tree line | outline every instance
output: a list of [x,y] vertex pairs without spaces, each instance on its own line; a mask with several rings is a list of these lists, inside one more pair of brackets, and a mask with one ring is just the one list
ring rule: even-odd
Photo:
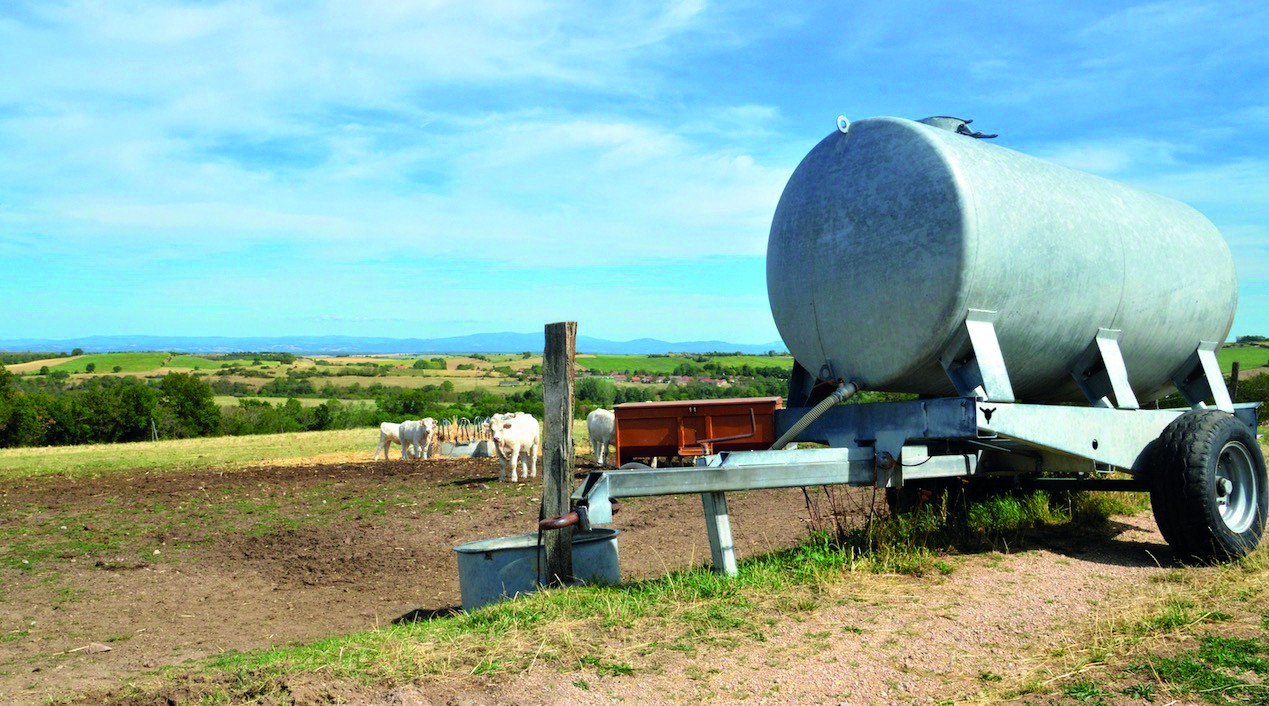
[[[0,447],[64,445],[137,441],[153,438],[176,438],[326,430],[377,426],[380,422],[413,418],[486,417],[498,412],[523,411],[542,417],[543,396],[541,383],[503,397],[481,389],[457,391],[449,380],[415,390],[371,385],[363,391],[373,391],[373,404],[328,399],[317,406],[304,406],[294,396],[279,404],[249,397],[239,398],[235,406],[223,408],[216,404],[214,386],[198,375],[174,372],[157,379],[103,376],[69,384],[64,376],[16,376],[0,367]],[[729,387],[698,383],[651,386],[619,386],[605,379],[577,378],[575,417],[583,419],[590,410],[631,402],[787,395],[788,370],[757,368],[753,378],[741,378]],[[1240,380],[1236,402],[1265,402],[1269,397],[1269,374]],[[862,403],[900,396],[868,392],[858,396]],[[1160,401],[1164,407],[1184,405],[1176,395]],[[311,384],[306,378],[287,382],[294,385]],[[349,390],[331,390],[346,398]]]

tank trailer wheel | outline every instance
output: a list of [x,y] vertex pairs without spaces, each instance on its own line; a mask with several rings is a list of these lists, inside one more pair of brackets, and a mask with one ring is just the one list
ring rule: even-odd
[[1204,563],[1239,559],[1255,549],[1263,534],[1269,509],[1269,480],[1264,459],[1254,434],[1245,424],[1227,412],[1205,409],[1187,412],[1169,424],[1156,442],[1150,480],[1152,510],[1161,534],[1181,560]]

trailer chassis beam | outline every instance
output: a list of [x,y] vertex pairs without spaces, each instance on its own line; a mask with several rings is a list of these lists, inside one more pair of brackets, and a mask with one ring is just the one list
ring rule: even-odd
[[[876,481],[878,456],[873,448],[840,448],[722,453],[701,458],[694,467],[605,471],[590,473],[571,496],[574,506],[587,524],[607,524],[613,522],[613,501],[622,498],[700,494],[703,505],[715,571],[733,576],[737,570],[726,492],[826,485],[872,486]],[[921,463],[924,471],[950,476],[971,474],[976,464],[975,455],[956,454],[931,457]]]

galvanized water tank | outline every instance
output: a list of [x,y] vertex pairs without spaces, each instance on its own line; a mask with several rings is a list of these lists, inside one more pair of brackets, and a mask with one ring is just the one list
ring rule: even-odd
[[1016,397],[1024,402],[1083,401],[1069,368],[1102,328],[1123,330],[1120,344],[1133,389],[1143,402],[1171,392],[1170,377],[1202,341],[1224,341],[1236,309],[1236,278],[1231,254],[1219,231],[1200,213],[1180,202],[1031,157],[954,131],[903,119],[883,117],[857,121],[825,138],[801,161],[782,194],[770,231],[767,258],[768,293],[773,317],[787,348],[807,370],[856,380],[868,389],[936,395],[956,394],[937,359],[971,308],[997,312],[995,326]]
[[[545,551],[538,533],[525,534],[468,542],[453,548],[457,556],[461,601],[463,609],[471,610],[518,595],[531,593],[538,589],[540,574],[546,565]],[[573,534],[572,551],[574,577],[577,584],[596,583],[615,584],[620,580],[617,540],[618,530],[611,528],[594,528],[589,531],[578,531]]]

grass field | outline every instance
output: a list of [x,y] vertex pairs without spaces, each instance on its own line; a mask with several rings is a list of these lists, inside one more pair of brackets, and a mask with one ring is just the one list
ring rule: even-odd
[[9,364],[4,366],[7,370],[14,374],[36,373],[43,366],[52,366],[66,362],[75,358],[75,356],[35,360],[22,363]]
[[[683,694],[710,693],[708,666],[720,657],[783,676],[786,688],[801,655],[813,669],[847,670],[849,657],[829,646],[857,643],[833,638],[836,633],[867,636],[868,651],[886,656],[891,643],[906,642],[969,615],[975,601],[998,602],[997,596],[978,598],[962,577],[991,581],[994,574],[1013,574],[1006,584],[1034,582],[1040,591],[1042,578],[1013,568],[1037,563],[1024,547],[996,553],[935,539],[927,548],[923,522],[882,518],[877,523],[886,539],[867,547],[842,546],[820,540],[742,560],[737,577],[722,577],[704,567],[676,570],[657,578],[542,592],[476,610],[387,623],[349,633],[242,652],[231,650],[127,682],[139,694],[181,694],[188,685],[203,703],[289,703],[290,681],[314,677],[340,688],[382,690],[411,683],[452,685],[472,674],[484,685],[512,688],[537,665],[579,689],[601,697],[610,680],[646,674],[664,683],[665,666],[687,667],[678,685]],[[1164,702],[1200,703],[1214,681],[1175,677],[1177,659],[1194,661],[1186,675],[1236,667],[1243,680],[1232,693],[1262,694],[1269,634],[1269,552],[1263,548],[1243,562],[1215,567],[1150,569],[1149,579],[1119,584],[1092,617],[1056,615],[1050,642],[1038,650],[1018,650],[1016,662],[985,661],[949,687],[964,692],[965,682],[983,691],[963,693],[958,703],[1001,703],[1027,694],[1044,703],[1142,703],[1109,698],[1119,694],[1142,697],[1138,684],[1157,685]],[[1257,639],[1238,642],[1222,637],[1226,661],[1209,663],[1174,646],[1196,638],[1211,642],[1211,632],[1226,624],[1225,632]],[[1078,524],[1075,518],[1028,509],[1024,518],[1047,535]],[[1081,541],[1112,548],[1113,563],[1133,550],[1113,547],[1114,522]],[[1006,628],[986,646],[973,641],[965,648],[1008,654],[1016,641]],[[1058,558],[1037,560],[1054,573],[1071,572],[1085,549],[1063,557],[1060,542]],[[403,508],[419,496],[418,485],[391,489],[386,505]],[[236,516],[191,501],[190,506],[232,530]],[[952,575],[961,583],[947,604],[928,598]],[[437,503],[459,503],[476,491],[447,487]],[[875,623],[876,607],[893,616],[915,616],[893,629],[890,617]],[[791,647],[786,634],[803,624],[826,631],[807,630]],[[533,497],[506,493],[497,501],[507,506]],[[1098,505],[1097,517],[1107,521],[1117,511]],[[305,496],[327,502],[324,487]],[[1262,700],[1208,700],[1212,703],[1258,703]],[[1158,668],[1148,671],[1134,667],[1143,662]],[[944,683],[956,673],[938,672]],[[759,655],[751,664],[739,655]],[[136,526],[151,520],[140,514]]]
[[[216,395],[214,400],[217,405],[224,407],[237,407],[239,399],[259,400],[275,405],[284,404],[289,398],[283,397],[261,396],[239,397],[227,395]],[[376,404],[374,400],[360,399],[339,399],[339,403],[347,405],[358,405],[372,407]],[[325,398],[297,398],[302,407],[316,407],[326,402]]]
[[[465,391],[480,388],[495,394],[502,394],[517,388],[499,387],[499,381],[506,378],[498,378],[455,376],[392,375],[383,377],[377,376],[343,376],[327,378],[312,378],[315,388],[321,388],[328,383],[338,388],[345,388],[357,383],[364,387],[376,383],[389,387],[416,389],[431,385],[438,386],[447,381],[452,383],[456,391]],[[258,385],[268,381],[256,379]],[[244,382],[251,384],[250,379],[243,378]],[[237,379],[230,376],[230,380]]]
[[[691,357],[654,357],[643,355],[595,355],[578,358],[578,363],[580,367],[596,370],[606,373],[617,372],[625,370],[647,370],[655,373],[670,374],[680,365],[686,362],[691,363],[695,362]],[[793,359],[790,357],[742,356],[718,356],[710,359],[724,365],[738,366],[747,364],[756,368],[774,368],[791,369]]]
[[376,441],[376,429],[363,428],[346,430],[269,435],[259,435],[76,446],[0,449],[0,476],[35,476],[57,474],[70,476],[91,475],[133,469],[156,469],[175,470],[241,464],[275,463],[280,461],[318,457],[326,454],[364,452],[368,460]]
[[[50,371],[64,371],[70,373],[84,373],[88,364],[95,364],[95,373],[110,373],[117,365],[125,373],[146,373],[169,369],[219,369],[226,364],[252,365],[252,360],[220,360],[190,355],[172,355],[166,352],[120,352],[112,353],[88,354],[76,357],[36,361],[8,367],[14,373],[35,373],[44,365],[48,365]],[[276,361],[260,361],[263,367],[276,367],[282,365]]]
[[1244,372],[1257,368],[1269,367],[1269,346],[1242,345],[1238,346],[1227,345],[1218,350],[1218,359],[1222,371],[1228,375],[1231,371],[1232,363],[1236,361],[1240,362],[1240,369]]
[[[348,460],[347,455],[356,454],[357,460],[369,460],[377,440],[377,428],[358,428],[344,430],[172,440],[149,442],[52,447],[31,447],[0,449],[0,478],[38,476],[57,474],[73,477],[139,469],[185,470],[197,468],[267,464],[304,459]],[[585,420],[575,420],[573,426],[574,444],[580,452],[590,452]]]
[[162,352],[127,352],[124,353],[87,354],[49,367],[50,371],[64,371],[70,373],[84,373],[88,364],[95,364],[95,371],[99,373],[110,373],[116,365],[121,368],[121,372],[133,373],[157,370],[170,355]]
[[[249,363],[252,361],[234,361],[214,360],[197,356],[183,355],[176,355],[167,361],[165,367],[172,368],[213,369],[219,369],[226,364],[241,363]],[[279,365],[279,363],[272,361],[261,361],[262,365]]]
[[[812,659],[817,669],[847,670],[853,653],[889,658],[889,643],[906,643],[967,617],[974,598],[970,580],[1006,573],[1008,581],[1046,590],[1045,574],[1015,572],[1029,558],[1019,542],[1003,553],[923,546],[924,524],[877,524],[895,533],[864,549],[817,541],[744,560],[738,577],[725,579],[700,566],[615,586],[592,586],[540,593],[479,610],[380,623],[360,630],[242,652],[217,649],[183,666],[175,663],[128,681],[138,689],[197,703],[290,703],[290,689],[320,680],[342,689],[384,689],[410,683],[455,683],[467,676],[516,689],[518,678],[538,665],[601,700],[605,684],[626,676],[657,678],[687,665],[677,689],[708,695],[709,667],[722,657],[753,669],[775,669],[788,688],[800,654]],[[1113,698],[1158,679],[1162,705],[1179,697],[1198,704],[1212,684],[1173,676],[1184,659],[1188,675],[1216,671],[1235,663],[1185,651],[1184,639],[1200,639],[1227,624],[1225,639],[1254,637],[1258,642],[1235,655],[1243,682],[1230,694],[1262,695],[1269,648],[1269,548],[1244,561],[1222,567],[1150,567],[1149,579],[1118,584],[1087,625],[1057,614],[1040,652],[1013,651],[1008,617],[984,645],[971,640],[967,648],[1017,656],[1010,665],[1003,659],[975,665],[981,696],[960,702],[999,703],[1027,694],[1044,703],[1142,703]],[[133,506],[131,497],[96,499],[67,514],[18,507],[7,524],[9,551],[0,568],[26,573],[39,561],[51,586],[73,570],[67,558],[81,557],[74,570],[94,571],[82,557],[110,559],[116,553],[161,569],[199,566],[183,544],[159,544],[175,530],[195,528],[208,548],[232,536],[317,537],[336,523],[359,524],[370,538],[397,512],[412,532],[428,513],[465,516],[471,504],[535,516],[533,485],[450,483],[429,487],[426,477],[402,477],[381,486],[349,493],[342,478],[301,489],[300,503],[279,499],[295,488],[274,482],[208,493],[193,484],[172,502]],[[0,479],[54,474],[81,477],[147,469],[177,474],[196,467],[271,465],[292,460],[328,461],[340,453],[369,461],[376,434],[373,428],[346,431],[0,451]],[[1096,578],[1126,558],[1143,559],[1139,548],[1111,546],[1115,523],[1107,523],[1106,536],[1092,539],[1094,549],[1112,548],[1112,557],[1059,543],[1045,566],[1057,573],[1086,562]],[[22,668],[23,679],[67,665],[69,675],[87,655],[47,650]],[[67,585],[60,612],[97,610],[78,586]],[[168,632],[195,628],[206,608],[191,601],[190,614],[173,613]],[[73,645],[104,638],[119,654],[145,640],[139,631],[112,639],[89,633]],[[832,635],[870,635],[866,650],[835,652]],[[3,633],[12,642],[31,638],[37,621],[24,618],[20,630]],[[905,623],[873,622],[874,608],[915,618]],[[950,579],[947,604],[924,599]],[[114,574],[100,574],[90,584],[115,592]],[[300,567],[326,565],[281,553]],[[197,690],[187,700],[179,689],[187,678]],[[574,423],[574,438],[584,438],[584,422]],[[368,603],[354,590],[345,601]],[[1254,700],[1208,701],[1212,703],[1262,703]],[[243,573],[261,561],[253,556]],[[756,656],[751,666],[738,658]]]

